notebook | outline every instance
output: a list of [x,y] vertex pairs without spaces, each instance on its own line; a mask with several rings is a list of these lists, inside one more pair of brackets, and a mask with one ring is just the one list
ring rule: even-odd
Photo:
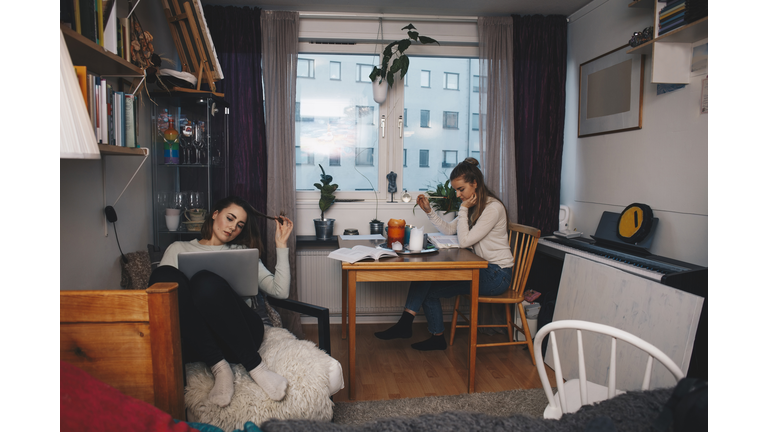
[[178,262],[179,268],[189,279],[200,270],[208,270],[224,278],[239,296],[254,296],[258,294],[258,287],[259,249],[233,249],[228,250],[197,252],[186,252],[178,254]]

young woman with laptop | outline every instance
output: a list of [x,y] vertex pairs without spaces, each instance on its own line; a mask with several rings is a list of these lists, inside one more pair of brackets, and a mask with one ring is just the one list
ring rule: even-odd
[[[439,232],[450,235],[457,234],[461,248],[473,248],[474,253],[489,262],[488,268],[480,270],[479,295],[499,295],[510,286],[514,261],[507,239],[507,211],[505,206],[485,184],[483,174],[478,168],[479,162],[473,158],[466,158],[453,169],[450,176],[451,185],[456,190],[457,196],[462,202],[457,218],[450,222],[446,222],[432,209],[426,196],[421,193],[416,201]],[[385,331],[374,333],[377,338],[387,340],[398,338],[410,338],[412,334],[412,324],[416,314],[423,307],[429,331],[432,335],[429,339],[411,345],[415,349],[424,351],[433,350],[445,350],[447,345],[444,335],[444,325],[440,298],[447,298],[470,293],[471,281],[453,281],[441,282],[421,281],[411,283],[406,300],[405,309],[398,323]]]
[[[215,378],[215,384],[208,396],[211,402],[223,407],[230,404],[234,391],[234,376],[229,363],[241,363],[257,384],[275,401],[282,400],[285,396],[288,382],[285,378],[269,370],[258,353],[264,334],[264,326],[261,318],[245,302],[223,276],[208,270],[200,270],[189,278],[179,269],[179,253],[221,251],[237,249],[261,249],[261,238],[254,220],[256,216],[255,209],[243,199],[232,196],[217,202],[201,228],[202,239],[198,240],[173,242],[166,250],[158,268],[151,275],[149,285],[159,282],[178,282],[178,295],[181,335],[185,361],[204,361],[210,368]],[[287,241],[294,225],[286,216],[280,216],[275,219],[276,266],[274,275],[259,260],[252,265],[258,267],[258,288],[271,296],[282,299],[288,297],[290,284],[290,271]]]

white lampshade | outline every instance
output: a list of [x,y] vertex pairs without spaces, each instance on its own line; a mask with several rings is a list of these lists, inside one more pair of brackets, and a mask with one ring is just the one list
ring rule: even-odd
[[100,154],[94,131],[77,78],[74,68],[63,34],[60,30],[60,149],[60,159],[100,159]]

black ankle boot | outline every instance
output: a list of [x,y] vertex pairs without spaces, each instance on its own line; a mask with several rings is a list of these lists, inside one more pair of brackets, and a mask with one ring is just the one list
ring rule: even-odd
[[404,311],[399,321],[395,325],[384,331],[380,332],[375,332],[374,335],[378,338],[384,340],[389,340],[399,338],[410,338],[412,335],[412,323],[415,317],[409,313]]
[[444,335],[433,335],[428,339],[424,341],[417,343],[411,345],[414,349],[422,351],[443,350],[447,349],[447,344]]

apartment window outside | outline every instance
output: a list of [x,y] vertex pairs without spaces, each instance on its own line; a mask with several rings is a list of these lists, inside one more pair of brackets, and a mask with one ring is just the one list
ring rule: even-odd
[[296,154],[296,165],[314,165],[314,154],[303,150],[300,146],[295,146]]
[[451,168],[456,166],[458,162],[458,151],[454,150],[443,150],[443,159],[442,168]]
[[472,91],[475,92],[479,92],[479,75],[474,75],[472,78]]
[[341,166],[341,150],[339,149],[334,149],[329,155],[329,166]]
[[479,113],[473,113],[472,116],[471,122],[471,126],[472,130],[479,130]]
[[330,80],[341,80],[341,62],[333,61],[332,60],[329,64],[329,71],[330,77],[329,75]]
[[[356,166],[374,166],[374,148],[358,148],[356,152],[356,156],[355,161]],[[361,188],[356,190],[367,190],[363,188]]]
[[407,149],[403,149],[403,167],[407,167]]
[[356,82],[371,83],[369,76],[374,66],[370,64],[361,64],[357,63],[356,66]]
[[297,77],[306,78],[314,78],[315,76],[314,63],[314,59],[299,58],[297,64]]
[[444,72],[444,89],[449,90],[459,90],[459,73]]
[[421,110],[420,113],[420,127],[425,128],[429,128],[430,126],[430,111],[428,110]]
[[429,167],[429,150],[425,150],[423,149],[419,151],[419,159],[420,159],[419,163],[419,167]]
[[443,128],[448,129],[459,129],[459,113],[455,112],[443,111]]
[[403,127],[408,127],[408,118],[407,113],[408,115],[408,111],[409,110],[405,109],[403,111]]
[[428,70],[422,70],[421,73],[421,87],[425,88],[429,88],[430,86],[431,72]]

